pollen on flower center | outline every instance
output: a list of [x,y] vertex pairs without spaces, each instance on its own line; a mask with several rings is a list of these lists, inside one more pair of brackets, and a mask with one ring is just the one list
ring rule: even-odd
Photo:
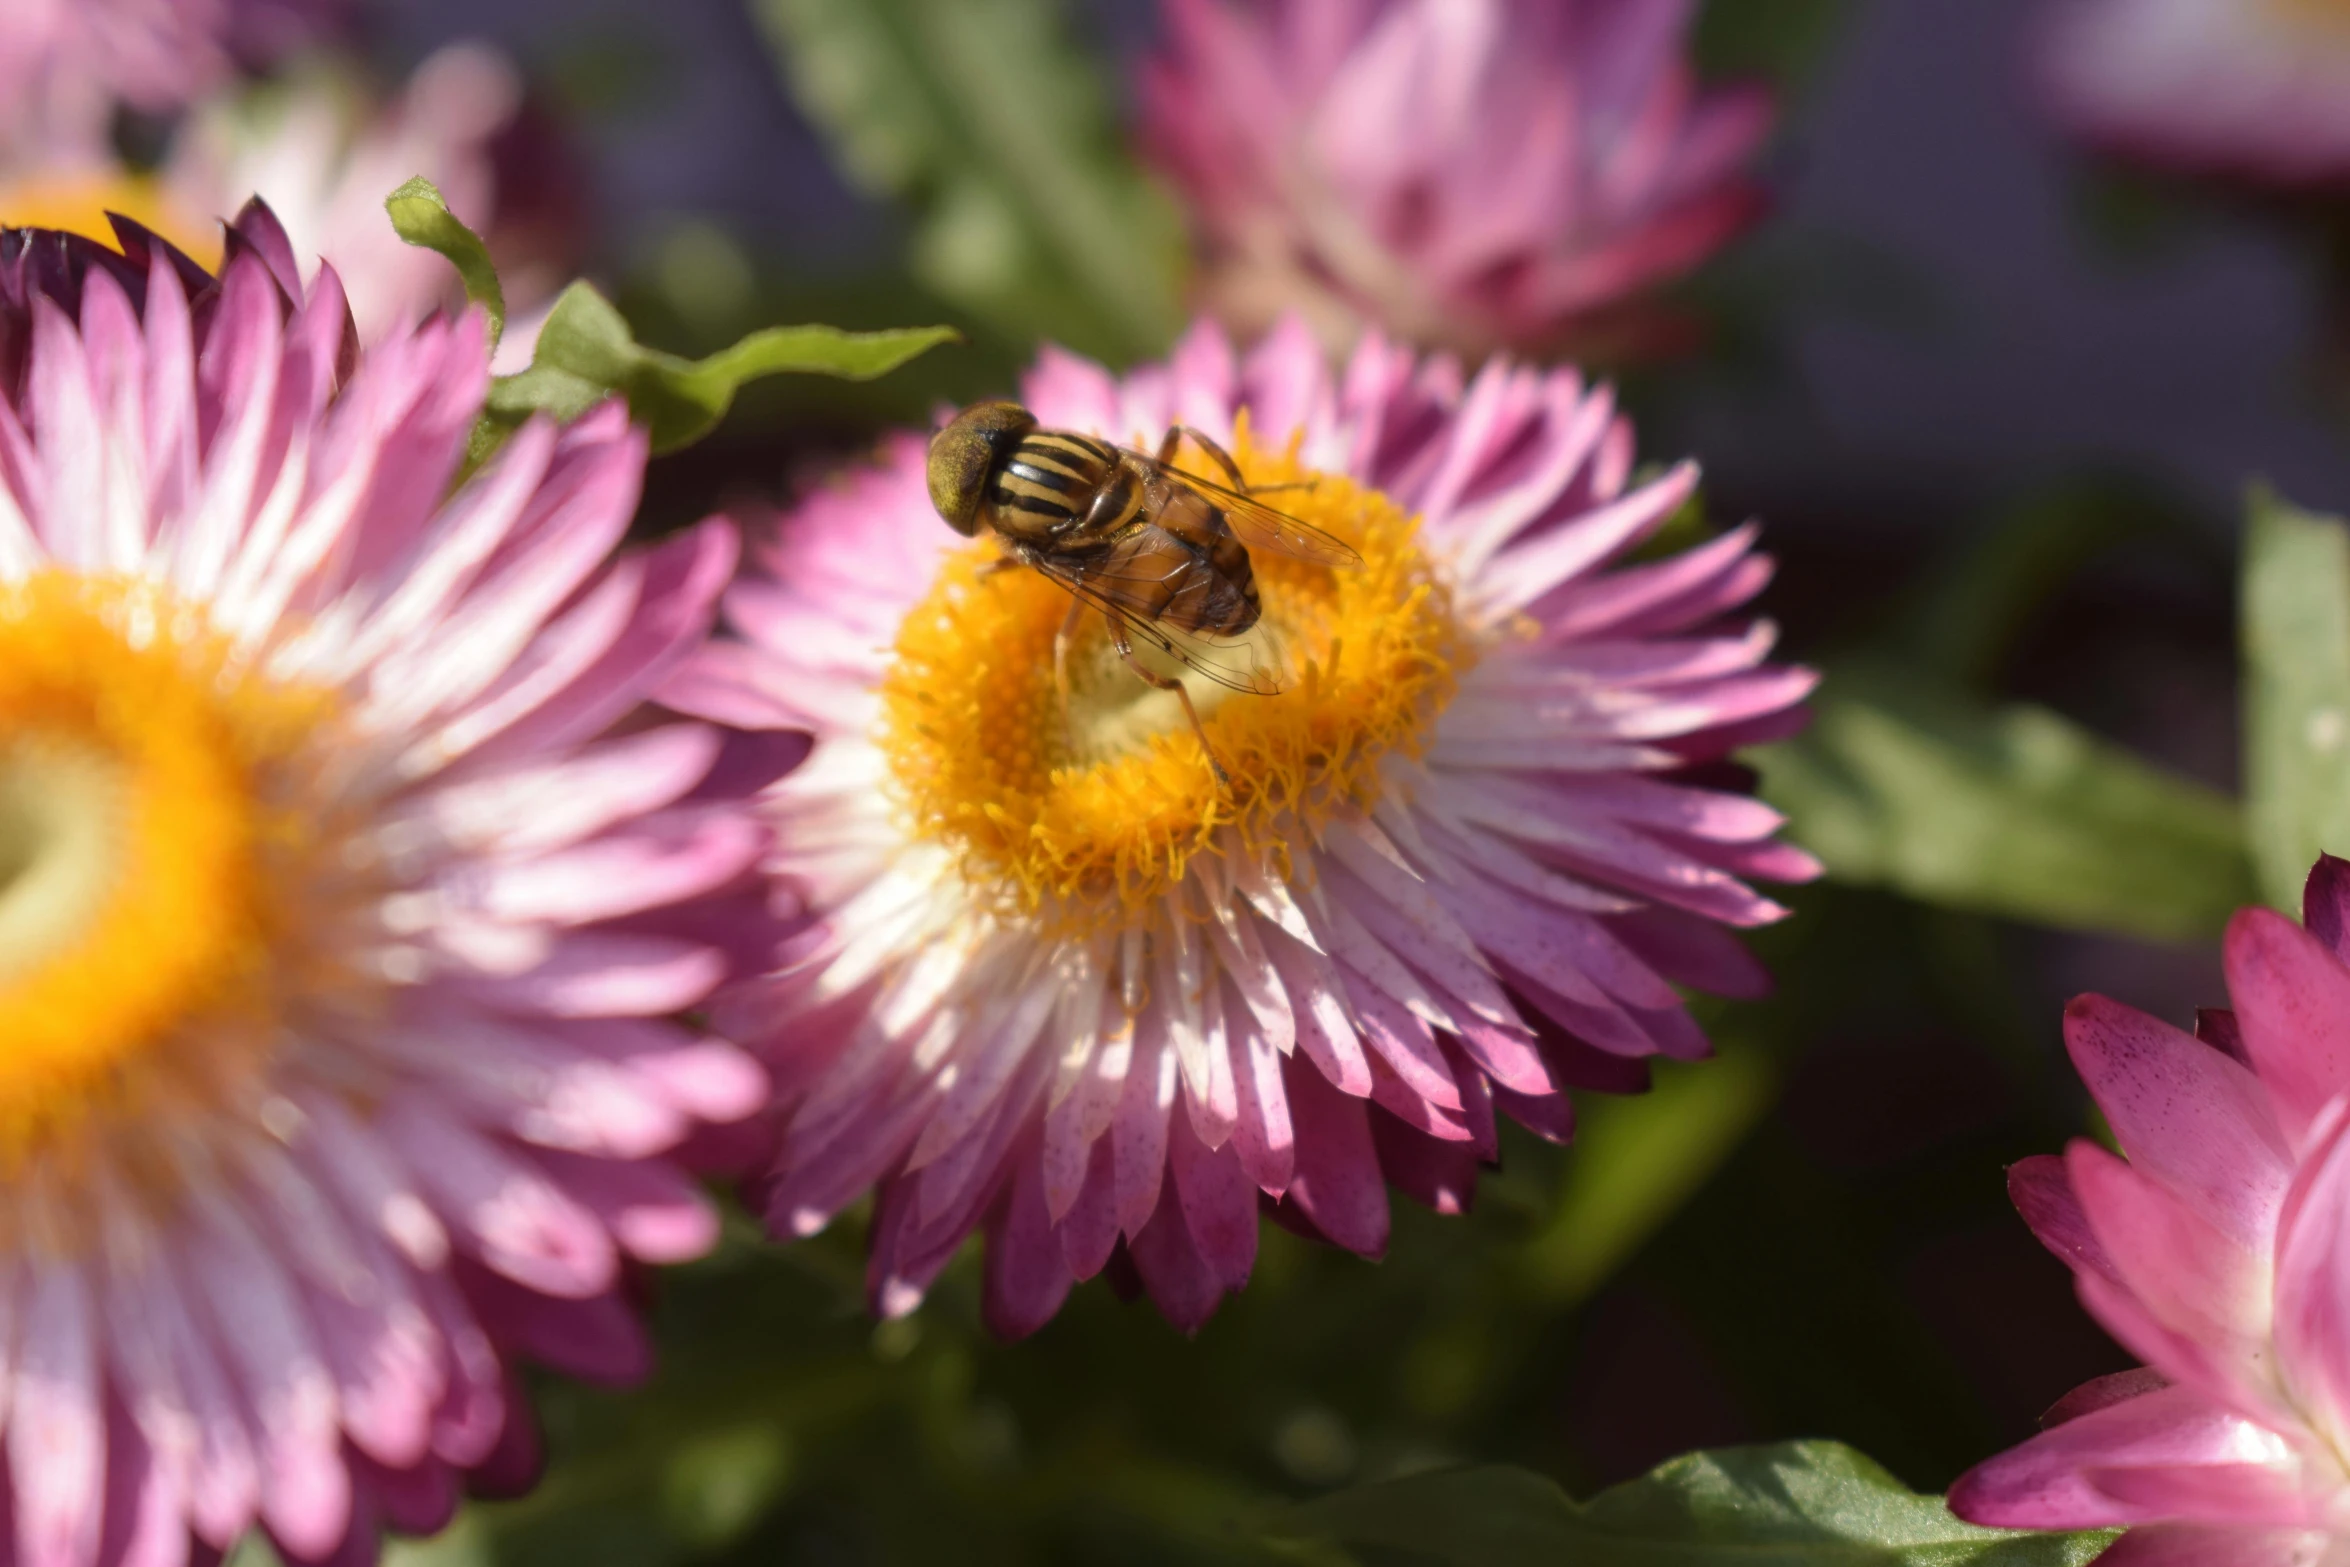
[[303,757],[335,706],[326,694],[240,671],[225,641],[201,619],[147,584],[50,571],[0,588],[0,1124],[0,1177],[14,1174],[30,1156],[64,1156],[103,1111],[123,1112],[152,1129],[152,1112],[219,1101],[272,1043],[278,994],[314,944],[319,913],[301,873],[335,824],[299,786]]
[[1277,695],[1234,693],[1195,673],[1185,680],[1234,789],[1226,796],[1172,694],[1153,690],[1118,661],[1099,614],[1087,613],[1070,659],[1070,695],[1065,707],[1055,684],[1053,646],[1071,601],[1061,588],[1031,570],[988,570],[996,550],[986,542],[955,555],[902,624],[882,693],[881,744],[915,830],[955,851],[968,881],[1012,913],[1091,927],[1149,908],[1181,881],[1195,857],[1230,844],[1277,852],[1344,804],[1374,799],[1382,757],[1422,749],[1472,651],[1445,586],[1419,545],[1416,521],[1385,495],[1338,474],[1305,471],[1290,450],[1268,453],[1253,442],[1244,416],[1236,428],[1233,453],[1252,489],[1279,485],[1278,507],[1355,547],[1363,562],[1337,570],[1253,551],[1263,615],[1254,639],[1281,672]]

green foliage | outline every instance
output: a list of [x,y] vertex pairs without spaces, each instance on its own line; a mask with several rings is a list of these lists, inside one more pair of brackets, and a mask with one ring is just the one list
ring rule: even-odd
[[2046,709],[2026,704],[1988,706],[1892,669],[1859,667],[1832,676],[1817,704],[1815,725],[1803,736],[1764,753],[1765,795],[1791,818],[1793,837],[1820,856],[1834,876],[1851,883],[1886,887],[1928,902],[2055,926],[2170,940],[2208,938],[2253,891],[2233,805],[2218,793],[2161,771]]
[[1796,1443],[1691,1454],[1579,1504],[1550,1480],[1526,1471],[1495,1466],[1430,1473],[1337,1494],[1289,1511],[1278,1527],[1294,1535],[1406,1550],[1460,1567],[1708,1567],[1733,1563],[1746,1567],[2064,1567],[2087,1562],[2112,1541],[2112,1534],[2043,1535],[1977,1528],[1953,1518],[1937,1497],[1915,1495],[1868,1458],[1833,1442]]
[[917,216],[910,246],[914,276],[992,328],[1018,340],[1049,339],[1122,363],[1164,349],[1178,327],[1182,245],[1179,218],[1119,147],[1096,66],[1072,46],[1052,0],[758,0],[757,13],[777,48],[800,107],[830,135],[846,172],[866,189],[904,202]]
[[1763,76],[1786,90],[1797,89],[1815,75],[1832,45],[1844,35],[1853,14],[1861,8],[1857,0],[1707,0],[1698,18],[1693,46],[1701,69],[1716,76]]
[[[855,333],[824,325],[774,326],[751,332],[729,347],[696,360],[639,345],[623,315],[587,282],[578,280],[559,296],[538,336],[529,368],[494,381],[471,450],[476,463],[534,412],[568,422],[610,396],[625,396],[633,419],[648,430],[656,454],[699,441],[725,416],[741,386],[758,379],[792,372],[859,381],[877,378],[959,334],[945,326]],[[502,333],[505,314],[504,292],[484,242],[450,212],[439,190],[421,175],[400,186],[385,201],[392,223],[404,242],[440,252],[458,269],[469,298],[488,312],[493,347]]]
[[484,241],[450,211],[440,191],[432,182],[418,175],[394,190],[386,200],[386,208],[396,232],[408,244],[436,251],[451,262],[461,277],[468,299],[486,311],[493,350],[503,333],[506,311],[503,289]]
[[588,283],[576,281],[561,295],[540,332],[530,368],[492,384],[488,416],[510,428],[536,411],[569,420],[610,395],[625,395],[633,418],[648,429],[655,452],[669,451],[701,439],[723,417],[740,387],[751,380],[782,373],[822,374],[853,380],[872,379],[957,336],[946,326],[857,333],[816,325],[765,328],[708,357],[692,361],[638,344],[621,314]]
[[2273,493],[2259,489],[2251,497],[2242,580],[2246,805],[2251,850],[2267,900],[2298,913],[2303,882],[2320,851],[2350,851],[2350,533],[2341,521],[2299,510]]

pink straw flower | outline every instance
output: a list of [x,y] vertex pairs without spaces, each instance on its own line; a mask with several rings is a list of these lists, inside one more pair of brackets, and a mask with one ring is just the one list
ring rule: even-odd
[[2277,186],[2338,185],[2350,180],[2350,7],[2339,0],[2054,0],[2037,45],[2039,70],[2056,114],[2082,138],[2143,161],[2184,172],[2229,175]]
[[726,604],[740,642],[714,643],[664,691],[671,705],[754,728],[809,727],[819,738],[810,766],[769,793],[779,884],[810,920],[779,970],[714,1002],[722,1029],[761,1048],[781,1087],[767,1212],[779,1233],[808,1234],[877,1186],[869,1285],[879,1311],[907,1312],[970,1233],[988,1232],[987,1316],[1001,1334],[1029,1332],[1119,1253],[1172,1321],[1195,1329],[1252,1270],[1259,1211],[1368,1256],[1385,1247],[1388,1180],[1441,1212],[1465,1207],[1480,1163],[1495,1159],[1497,1111],[1559,1140],[1572,1130],[1566,1085],[1638,1086],[1645,1056],[1709,1053],[1672,984],[1750,996],[1766,979],[1722,925],[1757,926],[1783,913],[1742,878],[1808,878],[1813,861],[1772,839],[1780,818],[1708,767],[1739,744],[1795,728],[1812,676],[1766,663],[1774,629],[1732,617],[1769,577],[1747,527],[1668,559],[1622,563],[1693,495],[1693,465],[1634,483],[1633,434],[1605,389],[1496,361],[1475,377],[1367,338],[1340,379],[1294,320],[1241,361],[1213,327],[1195,328],[1169,362],[1123,377],[1049,349],[1025,391],[1043,423],[1147,448],[1177,419],[1229,446],[1252,484],[1277,485],[1280,506],[1358,549],[1361,563],[1334,569],[1255,552],[1266,637],[1288,671],[1280,695],[1236,694],[1195,675],[1185,682],[1233,784],[1221,789],[1177,702],[1119,665],[1097,615],[1081,626],[1062,703],[1052,649],[1070,599],[1035,571],[988,572],[994,547],[950,532],[926,495],[924,438],[910,434],[791,513]]
[[1169,41],[1142,81],[1146,144],[1186,200],[1206,249],[1205,303],[1236,330],[1253,334],[1285,310],[1302,310],[1326,341],[1342,348],[1367,323],[1411,341],[1484,352],[1502,346],[1534,351],[1621,335],[1622,322],[1601,320],[1696,266],[1759,216],[1763,196],[1746,169],[1771,128],[1772,106],[1761,90],[1700,91],[1685,55],[1691,0],[1165,0]]
[[2098,996],[2081,997],[2067,1011],[2065,1035],[2072,1058],[2111,1125],[2126,1160],[2089,1141],[2015,1166],[2009,1184],[2019,1207],[2042,1240],[2074,1270],[2082,1303],[2148,1368],[2086,1384],[2055,1406],[2044,1433],[1964,1475],[1949,1495],[1953,1510],[1976,1523],[2044,1529],[2128,1528],[2102,1561],[2110,1567],[2282,1567],[2339,1560],[2350,1544],[2350,1144],[2350,862],[2323,858],[2306,887],[2305,929],[2264,908],[2241,911],[2228,929],[2224,957],[2233,1011],[2202,1013],[2194,1037]]
[[227,79],[238,56],[269,55],[315,31],[324,14],[341,8],[338,0],[8,0],[0,9],[0,142],[61,136],[76,143],[101,130],[117,103],[153,112],[178,108]]
[[332,256],[364,343],[371,343],[438,307],[463,301],[450,266],[434,252],[405,244],[386,220],[385,197],[413,175],[433,180],[457,216],[486,237],[497,257],[511,315],[497,368],[515,371],[528,364],[538,315],[564,281],[543,257],[517,256],[508,241],[532,239],[500,224],[524,205],[502,179],[496,144],[515,130],[523,110],[523,83],[511,60],[484,44],[447,45],[420,63],[400,91],[380,99],[346,72],[310,69],[261,91],[218,95],[202,104],[176,138],[161,177],[160,199],[199,232],[256,193],[278,214],[309,276],[324,256]]
[[434,321],[361,355],[332,269],[303,294],[282,231],[258,208],[242,218],[218,281],[133,229],[121,254],[54,232],[0,234],[0,1103],[0,1564],[58,1567],[209,1560],[256,1523],[294,1560],[371,1560],[378,1528],[437,1529],[466,1474],[526,1478],[533,1437],[505,1360],[518,1353],[599,1380],[639,1375],[648,1348],[617,1288],[630,1261],[691,1257],[713,1241],[714,1215],[667,1154],[701,1122],[742,1117],[765,1097],[752,1061],[666,1020],[722,981],[729,959],[696,932],[748,891],[766,836],[743,806],[794,748],[683,723],[614,725],[703,637],[736,547],[722,522],[613,562],[641,480],[645,442],[611,406],[565,429],[529,424],[477,475],[451,491],[488,378],[482,320]]

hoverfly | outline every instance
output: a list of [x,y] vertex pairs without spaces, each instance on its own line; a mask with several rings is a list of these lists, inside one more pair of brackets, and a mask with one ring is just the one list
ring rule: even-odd
[[[1249,551],[1257,548],[1330,567],[1360,562],[1359,554],[1335,537],[1257,501],[1230,454],[1201,432],[1180,424],[1169,427],[1155,457],[1072,431],[1044,429],[1027,409],[1006,400],[971,405],[934,436],[927,452],[929,494],[942,519],[965,536],[989,527],[1003,544],[1007,563],[1027,564],[1067,590],[1073,599],[1055,642],[1055,681],[1067,703],[1067,649],[1086,609],[1103,615],[1114,651],[1141,680],[1176,694],[1220,785],[1231,788],[1182,680],[1149,668],[1134,657],[1136,638],[1178,663],[1233,690],[1269,696],[1280,689],[1272,677],[1212,643],[1246,634],[1259,620],[1261,608]],[[1174,467],[1180,443],[1188,437],[1231,481],[1223,485]]]

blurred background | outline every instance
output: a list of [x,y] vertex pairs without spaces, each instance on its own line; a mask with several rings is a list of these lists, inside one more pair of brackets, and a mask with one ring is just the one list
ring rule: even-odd
[[[1760,757],[1765,790],[1836,872],[1759,941],[1780,993],[1703,1012],[1721,1060],[1662,1068],[1645,1096],[1580,1096],[1578,1142],[1560,1150],[1506,1128],[1504,1161],[1464,1220],[1409,1209],[1377,1266],[1269,1231],[1255,1281],[1191,1341],[1098,1281],[1028,1343],[987,1340],[968,1256],[913,1318],[875,1326],[864,1313],[856,1227],[777,1250],[744,1218],[718,1258],[647,1283],[663,1349],[653,1384],[623,1396],[548,1380],[541,1397],[551,1469],[527,1498],[473,1505],[444,1539],[402,1547],[406,1564],[1253,1560],[1268,1553],[1248,1522],[1266,1503],[1458,1458],[1531,1465],[1582,1493],[1693,1447],[1819,1435],[1855,1443],[1922,1490],[2031,1431],[2041,1409],[2086,1377],[2125,1366],[2007,1204],[2002,1167],[2091,1130],[2057,1030],[2067,996],[2101,989],[2175,1021],[2223,997],[2212,938],[2230,906],[2255,898],[2237,827],[2236,526],[2252,479],[2320,508],[2350,498],[2340,226],[2328,197],[2105,158],[2065,131],[2032,64],[2037,0],[1709,0],[1693,23],[1700,75],[1766,86],[1778,111],[1752,168],[1768,207],[1701,263],[1657,284],[1669,323],[1519,345],[1589,358],[1621,384],[1648,459],[1704,461],[1706,527],[1761,517],[1781,571],[1765,602],[1796,656],[1831,671],[1814,734]],[[221,100],[113,125],[109,153],[172,201],[292,161],[265,127],[321,113],[299,144],[357,149],[306,176],[320,212],[379,222],[382,190],[429,172],[497,249],[520,315],[577,271],[611,291],[646,342],[702,354],[770,320],[958,324],[970,339],[876,385],[755,387],[713,439],[654,464],[644,528],[781,497],[943,403],[1007,389],[1044,336],[1124,364],[1163,350],[1184,317],[1181,201],[1137,162],[1136,74],[1165,29],[1152,0],[381,0],[269,57]],[[1124,215],[1106,256],[1059,252],[1031,181]],[[1011,105],[1007,136],[957,139],[958,116]]]

